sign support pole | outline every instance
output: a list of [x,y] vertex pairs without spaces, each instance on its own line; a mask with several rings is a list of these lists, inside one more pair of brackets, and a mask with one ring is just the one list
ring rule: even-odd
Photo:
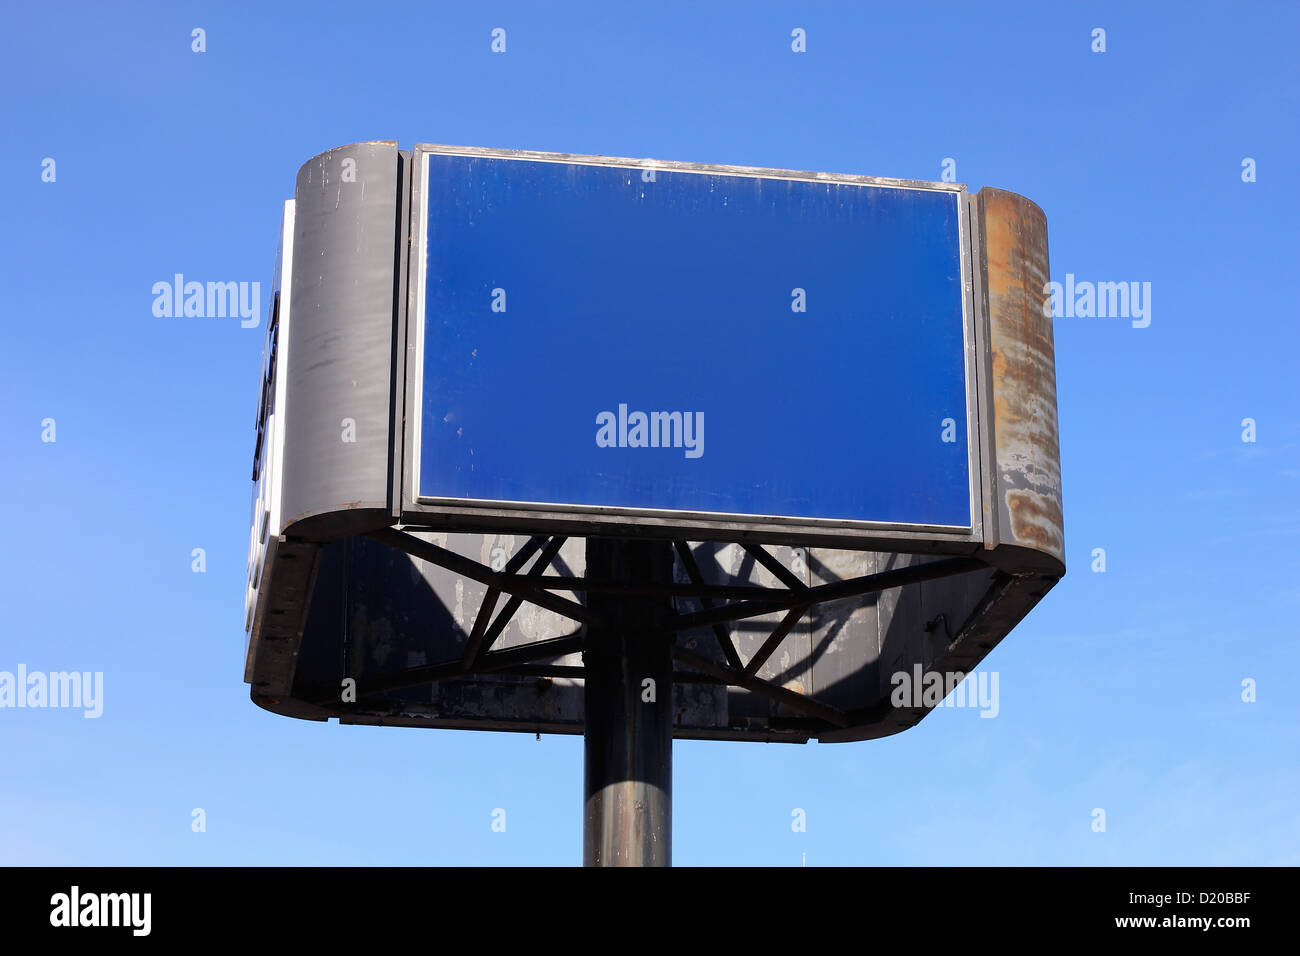
[[[592,593],[587,603],[607,624],[588,627],[584,651],[585,684],[583,860],[586,866],[671,866],[672,713],[673,709],[672,658],[674,635],[666,626],[675,609],[671,597],[646,597]],[[672,543],[659,541],[591,538],[587,539],[587,572],[589,576],[649,584],[672,583]]]

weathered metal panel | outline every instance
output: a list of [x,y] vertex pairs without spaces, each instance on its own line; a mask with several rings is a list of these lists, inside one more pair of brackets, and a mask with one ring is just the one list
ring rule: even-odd
[[998,544],[1003,561],[1029,570],[1035,568],[1065,573],[1060,464],[1052,319],[1044,309],[1049,273],[1046,217],[1038,206],[1020,195],[987,187],[977,193],[982,226],[983,252],[982,275],[987,303],[993,403],[991,426],[995,459],[994,505],[998,510]]
[[[809,613],[811,690],[820,700],[845,710],[850,710],[877,696],[877,673],[880,650],[878,617],[880,600],[884,595],[872,594],[858,598],[841,600],[813,607]],[[810,585],[820,585],[876,573],[883,569],[878,553],[809,548],[805,557]]]
[[296,418],[286,437],[283,496],[286,530],[295,536],[326,539],[379,526],[388,521],[392,411],[392,371],[399,190],[398,151],[395,142],[359,143],[328,151],[307,162],[299,171],[295,195],[295,266],[292,281],[294,316],[287,369],[288,398]]
[[246,664],[246,679],[251,685],[251,696],[264,706],[294,716],[323,719],[327,714],[292,698],[299,662],[299,651],[307,622],[309,608],[316,598],[315,579],[321,556],[320,545],[281,538],[274,541],[265,571],[265,614],[256,624]]

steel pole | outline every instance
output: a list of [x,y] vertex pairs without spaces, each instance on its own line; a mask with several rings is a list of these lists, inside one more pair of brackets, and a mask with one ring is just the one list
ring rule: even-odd
[[[667,866],[671,865],[672,648],[675,636],[667,627],[675,608],[670,597],[591,593],[587,605],[600,613],[605,623],[588,625],[583,655],[585,668],[584,805],[584,866]],[[587,573],[593,576],[639,583],[670,583],[672,578],[672,546],[668,542],[589,538],[587,542]]]

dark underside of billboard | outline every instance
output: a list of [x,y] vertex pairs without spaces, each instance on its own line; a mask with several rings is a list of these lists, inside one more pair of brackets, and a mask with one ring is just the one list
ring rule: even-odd
[[1000,571],[970,556],[926,555],[678,541],[662,543],[669,562],[660,582],[595,577],[584,539],[387,530],[328,543],[280,542],[269,621],[263,631],[251,696],[269,710],[301,718],[351,723],[582,734],[584,652],[602,631],[594,597],[617,594],[657,603],[663,613],[646,615],[646,627],[672,632],[673,732],[679,738],[846,742],[895,734],[921,720],[939,699],[910,692],[920,674],[937,676],[945,691],[966,676],[1055,583],[1056,575]]

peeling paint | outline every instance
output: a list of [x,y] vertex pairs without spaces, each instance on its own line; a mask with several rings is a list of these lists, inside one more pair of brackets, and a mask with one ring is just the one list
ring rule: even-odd
[[984,228],[985,286],[988,294],[994,418],[992,425],[1003,534],[1007,543],[1043,551],[1063,562],[1064,552],[1052,320],[1042,312],[1049,274],[1046,219],[1037,205],[1013,193],[987,188],[979,192]]

